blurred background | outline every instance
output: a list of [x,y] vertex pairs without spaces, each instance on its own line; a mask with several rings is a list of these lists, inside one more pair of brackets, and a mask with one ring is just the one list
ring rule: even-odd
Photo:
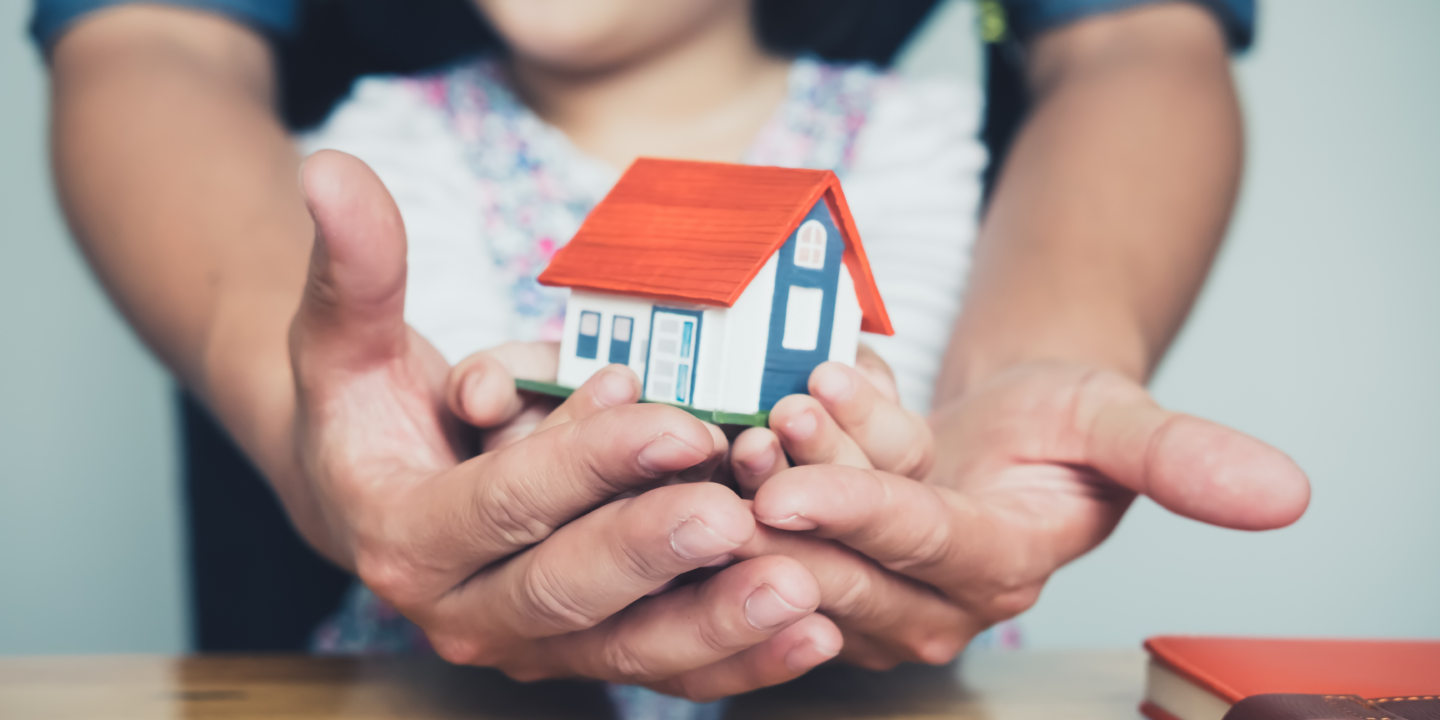
[[[1166,633],[1440,637],[1440,522],[1440,281],[1440,4],[1432,0],[1262,0],[1258,43],[1236,66],[1250,133],[1247,177],[1230,238],[1199,305],[1153,385],[1161,403],[1253,433],[1291,454],[1310,475],[1315,493],[1309,513],[1293,527],[1261,535],[1222,530],[1175,518],[1142,499],[1105,546],[1058,573],[1020,625],[1028,647],[1134,647],[1147,635]],[[0,2],[0,654],[184,651],[191,646],[177,409],[172,384],[111,307],[69,239],[52,193],[46,158],[46,95],[43,66],[24,32],[29,2]],[[936,76],[972,72],[980,60],[977,46],[966,41],[975,8],[958,0],[945,5],[902,58],[903,71]]]

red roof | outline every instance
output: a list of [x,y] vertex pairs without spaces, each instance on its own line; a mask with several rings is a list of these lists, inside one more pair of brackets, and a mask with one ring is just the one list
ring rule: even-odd
[[863,316],[862,331],[890,335],[894,334],[837,177],[828,171],[640,158],[632,164],[609,194],[592,211],[574,238],[556,254],[537,281],[546,285],[647,297],[666,301],[731,306],[822,196],[826,200],[845,242],[843,260],[853,279]]

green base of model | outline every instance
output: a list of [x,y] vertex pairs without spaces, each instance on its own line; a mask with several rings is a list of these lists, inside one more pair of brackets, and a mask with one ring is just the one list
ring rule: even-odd
[[[704,421],[719,425],[735,425],[757,427],[765,427],[768,423],[769,412],[765,411],[749,414],[734,413],[719,411],[704,410],[681,404],[656,401],[642,400],[642,402],[651,402],[676,407]],[[560,397],[569,397],[575,389],[553,383],[521,379],[516,379],[515,383],[518,390]]]

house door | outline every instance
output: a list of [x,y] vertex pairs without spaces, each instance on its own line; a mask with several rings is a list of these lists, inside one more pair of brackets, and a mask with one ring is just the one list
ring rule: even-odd
[[687,404],[692,404],[701,321],[701,312],[658,307],[653,310],[646,371],[644,395],[645,400]]

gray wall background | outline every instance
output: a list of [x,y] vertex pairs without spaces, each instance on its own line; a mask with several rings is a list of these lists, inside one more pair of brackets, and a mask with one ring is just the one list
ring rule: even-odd
[[[1344,0],[1262,0],[1261,43],[1236,65],[1248,113],[1250,156],[1246,186],[1231,237],[1199,306],[1154,385],[1162,403],[1246,430],[1287,451],[1311,474],[1315,497],[1308,515],[1290,529],[1260,535],[1221,530],[1176,518],[1142,500],[1102,548],[1059,573],[1021,625],[1030,646],[1133,646],[1146,635],[1169,632],[1402,636],[1440,636],[1440,527],[1433,519],[1440,504],[1440,378],[1440,104],[1440,4],[1430,0],[1383,0],[1360,11]],[[0,654],[182,651],[187,647],[176,429],[169,381],[112,309],[69,241],[52,197],[46,164],[44,71],[23,33],[28,2],[0,3],[0,403]],[[974,67],[974,47],[934,31],[906,62],[911,72],[944,75]],[[963,28],[971,8],[956,3],[939,23]]]
[[30,2],[0,1],[0,654],[142,651],[173,652],[187,647],[179,508],[176,430],[168,377],[140,345],[107,300],[70,241],[52,195],[46,144],[47,93],[42,65],[24,33]]

